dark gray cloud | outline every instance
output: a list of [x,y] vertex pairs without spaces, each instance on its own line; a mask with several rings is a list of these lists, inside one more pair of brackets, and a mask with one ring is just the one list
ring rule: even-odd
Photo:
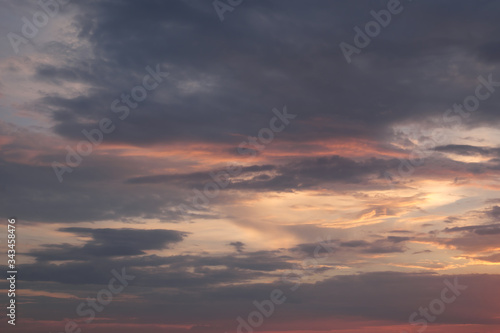
[[[389,182],[388,174],[397,175],[402,160],[392,159],[370,158],[361,160],[335,155],[312,158],[289,159],[287,163],[279,165],[256,165],[242,168],[241,174],[246,179],[231,180],[230,185],[220,189],[263,191],[289,191],[304,190],[314,188],[325,188],[332,189],[335,183],[335,188],[362,185],[366,188],[377,188],[384,189],[388,188]],[[428,158],[425,165],[418,167],[413,177],[420,177],[441,179],[448,177],[447,172],[452,171],[462,173],[470,177],[470,174],[479,175],[489,172],[498,172],[500,168],[500,163],[467,163],[439,157]],[[209,175],[224,171],[219,169],[187,174],[177,174],[142,176],[128,179],[125,184],[164,184],[177,185],[189,188],[202,188],[204,184],[215,181]],[[374,207],[378,212],[391,211],[391,207]],[[402,177],[398,175],[392,184],[397,184]],[[226,172],[227,178],[231,178]]]
[[388,236],[388,237],[375,240],[375,241],[356,240],[344,241],[334,240],[326,242],[316,243],[310,243],[300,244],[290,249],[293,252],[300,252],[309,257],[313,257],[329,255],[337,253],[348,252],[352,255],[356,253],[361,254],[400,253],[406,250],[404,243],[412,239],[409,237]]
[[[496,250],[500,244],[500,240],[498,236],[500,233],[500,224],[498,222],[500,207],[496,206],[491,206],[478,210],[474,210],[467,212],[461,216],[448,217],[444,222],[447,223],[462,224],[454,227],[447,227],[441,231],[437,230],[429,231],[430,238],[420,235],[415,238],[423,238],[424,240],[443,245],[463,251],[470,254],[478,252],[482,252]],[[469,221],[472,217],[476,224],[464,224],[464,221]],[[496,202],[496,200],[487,200],[486,203],[491,203]]]
[[[359,162],[352,159],[339,156],[326,157],[297,160],[284,165],[256,165],[242,168],[241,175],[256,174],[248,180],[233,181],[227,189],[288,191],[296,189],[305,189],[333,182],[354,184],[364,182],[368,176],[382,177],[384,171],[395,168],[400,163],[397,159],[386,160],[373,158]],[[213,181],[208,172],[176,175],[161,175],[137,177],[126,181],[130,184],[160,184],[165,182],[172,184],[184,184],[188,187],[193,186],[200,187],[205,182]],[[222,170],[213,170],[212,173],[217,173]]]
[[234,247],[237,252],[241,252],[240,253],[244,251],[245,244],[242,242],[239,241],[235,242],[231,242],[229,245]]
[[438,146],[433,149],[441,152],[453,153],[465,156],[478,155],[497,157],[500,156],[500,148],[480,147],[468,145],[448,145],[444,146]]
[[411,238],[409,237],[404,237],[392,236],[388,236],[387,239],[389,241],[395,243],[405,242],[406,241],[411,240]]
[[430,253],[434,252],[433,251],[429,250],[423,250],[421,251],[417,251],[412,254],[415,254]]
[[[0,158],[0,185],[5,191],[0,192],[0,213],[6,217],[10,216],[12,211],[22,211],[24,220],[29,221],[59,223],[112,220],[132,221],[139,218],[143,219],[156,218],[166,222],[178,222],[183,220],[176,208],[180,204],[191,204],[192,188],[202,189],[205,184],[212,181],[211,172],[219,173],[222,169],[217,169],[183,174],[179,173],[171,174],[148,175],[148,169],[140,160],[123,157],[90,156],[77,168],[71,174],[67,174],[63,183],[58,182],[51,167],[11,162]],[[389,185],[383,174],[387,171],[396,174],[401,162],[397,159],[368,158],[362,161],[336,155],[321,158],[289,159],[281,164],[268,164],[242,167],[241,179],[233,179],[231,184],[226,189],[242,191],[295,191],[322,188],[333,190],[345,190],[361,186],[366,189],[387,189]],[[441,158],[428,159],[415,173],[414,177],[446,179],[450,171],[463,173],[470,177],[474,175],[481,175],[487,172],[496,173],[500,170],[500,164],[467,163]],[[64,160],[64,155],[39,155],[37,161],[50,163],[54,160]],[[198,218],[218,218],[208,207],[198,210]],[[229,202],[235,197],[222,194],[211,201],[212,205],[221,200]],[[9,154],[20,144],[12,144],[3,154]],[[374,208],[383,213],[385,207]],[[497,212],[491,211],[491,217],[497,216]],[[387,206],[387,212],[391,213],[391,208]],[[131,176],[141,174],[146,176]]]
[[426,240],[428,241],[448,246],[469,253],[481,252],[495,250],[500,246],[500,239],[497,234],[500,234],[500,223],[493,224],[471,225],[459,227],[447,228],[443,230],[445,238],[440,236],[438,232],[434,231],[429,232],[434,237]]
[[477,259],[490,262],[496,263],[500,263],[500,253],[496,253],[488,256],[483,256],[477,257]]
[[365,247],[369,245],[370,244],[366,241],[362,240],[356,240],[354,241],[350,241],[341,243],[340,245],[343,247],[354,247],[352,248],[361,247]]
[[[266,322],[264,329],[279,328],[283,330],[309,325],[311,320],[315,320],[323,330],[331,329],[331,321],[336,319],[355,316],[360,320],[385,320],[407,325],[409,316],[414,312],[418,312],[420,307],[429,307],[430,301],[441,297],[442,290],[446,287],[445,280],[467,287],[439,317],[440,324],[500,324],[496,316],[497,296],[496,287],[500,281],[500,276],[483,274],[444,275],[417,273],[377,272],[360,274],[336,276],[314,284],[303,283],[297,291],[291,291],[292,285],[279,282],[263,283],[253,283],[242,285],[223,285],[211,288],[190,288],[189,292],[173,291],[170,287],[157,290],[150,287],[148,279],[134,280],[135,285],[128,288],[127,293],[135,298],[135,304],[140,303],[143,315],[138,319],[131,316],[138,310],[127,302],[115,301],[112,307],[106,308],[106,313],[124,323],[159,323],[183,325],[187,322],[204,323],[204,328],[201,332],[215,332],[215,329],[234,329],[237,325],[235,318],[239,316],[246,316],[255,309],[253,300],[262,301],[268,299],[271,291],[276,288],[282,290],[287,299]],[[59,320],[70,317],[79,301],[69,299],[35,298],[39,302],[43,301],[51,310],[61,309],[47,313],[27,304],[24,308],[32,317]],[[63,285],[37,283],[38,288],[43,287],[53,291],[65,290]],[[167,278],[165,284],[173,282]]]
[[446,218],[443,222],[448,223],[454,223],[461,220],[461,218],[454,216],[450,216]]
[[390,233],[400,233],[405,234],[412,233],[412,231],[406,230],[391,230]]
[[[293,257],[283,254],[278,251],[263,251],[239,253],[235,255],[212,256],[206,255],[179,255],[164,257],[155,255],[139,256],[136,249],[132,254],[129,248],[125,249],[115,246],[97,250],[112,252],[112,254],[104,253],[94,253],[95,247],[90,252],[85,246],[81,248],[65,246],[49,246],[49,250],[36,250],[29,254],[35,257],[41,262],[22,265],[23,271],[23,280],[32,281],[53,281],[69,284],[79,284],[83,283],[96,284],[104,283],[107,275],[112,268],[126,267],[133,274],[137,273],[137,283],[157,287],[163,286],[167,283],[172,288],[196,288],[204,286],[231,283],[240,283],[264,276],[276,277],[276,271],[294,268]],[[82,262],[68,262],[57,265],[46,261],[71,260],[82,260]],[[117,252],[126,258],[111,259]],[[137,242],[141,240],[140,236],[134,236],[132,242]],[[161,239],[156,246],[161,247]],[[117,244],[112,240],[108,241],[112,244]],[[76,257],[70,259],[71,254]],[[122,237],[128,239],[129,235]]]
[[366,253],[378,254],[383,253],[400,253],[405,252],[406,248],[402,243],[406,240],[401,240],[397,242],[394,241],[394,239],[389,239],[392,237],[388,237],[387,239],[382,240],[378,240],[364,247],[363,252]]
[[[131,184],[159,184],[163,183],[182,184],[187,187],[198,186],[202,184],[213,180],[208,171],[204,172],[199,172],[187,174],[178,174],[160,175],[137,177],[126,180],[126,183]],[[260,172],[271,171],[275,170],[277,167],[273,165],[252,165],[254,166],[242,167],[240,169],[240,175],[242,175]],[[224,169],[210,171],[214,174],[217,174],[225,169]]]
[[155,229],[150,230],[130,229],[101,229],[79,228],[70,227],[58,229],[61,231],[71,233],[78,236],[89,236],[93,239],[82,246],[77,246],[68,244],[54,245],[44,245],[43,250],[35,250],[28,253],[39,261],[76,260],[84,260],[96,257],[123,256],[131,256],[145,254],[145,250],[160,250],[166,248],[171,244],[181,242],[187,235],[187,233],[173,230]]
[[[443,112],[454,102],[460,102],[474,90],[476,82],[467,87],[455,82],[453,73],[445,68],[459,55],[485,65],[497,61],[496,35],[491,27],[499,26],[493,14],[499,5],[490,1],[457,4],[445,1],[409,4],[404,13],[405,19],[398,17],[359,55],[357,65],[347,65],[338,45],[342,41],[353,43],[353,27],[371,19],[369,12],[375,7],[371,1],[331,3],[321,1],[255,2],[236,12],[221,25],[211,5],[201,1],[179,1],[162,3],[153,1],[133,2],[98,1],[78,4],[80,14],[73,17],[80,38],[89,42],[95,55],[94,59],[76,60],[56,66],[40,63],[36,69],[36,78],[49,82],[83,82],[98,87],[85,96],[71,97],[48,96],[39,102],[51,109],[56,123],[55,132],[69,138],[79,138],[81,130],[105,115],[110,115],[109,103],[139,82],[145,67],[163,63],[171,74],[171,78],[126,119],[106,140],[141,145],[163,142],[222,142],[239,144],[234,134],[252,135],[269,121],[271,107],[287,104],[292,113],[301,113],[300,119],[281,136],[281,140],[294,140],[299,134],[303,141],[333,138],[372,138],[385,136],[390,125],[398,122],[423,119],[439,110]],[[498,100],[490,99],[481,103],[481,112],[465,120],[474,126],[498,121]],[[475,81],[478,69],[471,63],[460,66],[460,74]],[[61,47],[56,44],[48,46],[46,52],[54,52],[51,48]],[[262,18],[267,22],[265,29],[261,26]],[[472,12],[475,20],[466,19]],[[160,95],[175,96],[166,100]],[[455,22],[465,22],[459,28]],[[438,13],[447,12],[446,18]]]
[[[137,171],[141,168],[138,163],[130,161],[126,163],[116,156],[113,160],[96,158],[87,160],[64,179],[63,183],[58,182],[51,167],[47,166],[29,165],[22,163],[9,162],[0,158],[0,214],[6,217],[12,215],[12,211],[23,212],[19,217],[26,221],[30,221],[54,223],[66,223],[86,221],[119,220],[127,222],[139,218],[158,218],[164,221],[176,221],[181,220],[177,213],[168,208],[182,202],[177,193],[174,192],[172,187],[166,186],[151,191],[147,188],[130,190],[129,186],[122,184],[126,174],[132,174],[134,167]],[[44,156],[50,162],[54,160],[54,156]],[[65,159],[61,154],[60,158]]]
[[[429,116],[441,116],[442,112],[474,91],[477,76],[485,67],[498,62],[495,45],[497,20],[493,14],[500,4],[491,1],[463,2],[442,1],[413,3],[398,17],[356,58],[360,60],[348,66],[338,46],[341,41],[351,42],[354,35],[353,27],[371,19],[369,13],[376,5],[371,1],[345,2],[256,1],[246,4],[221,25],[211,4],[203,1],[140,1],[103,1],[74,3],[76,15],[70,17],[82,43],[87,42],[94,56],[90,58],[75,45],[59,41],[42,44],[43,57],[32,59],[34,78],[46,85],[62,86],[66,83],[81,83],[91,87],[87,92],[69,95],[46,93],[32,105],[53,119],[52,131],[66,138],[82,140],[81,129],[92,129],[103,116],[116,120],[117,129],[105,137],[105,142],[144,146],[162,143],[222,143],[236,147],[248,135],[255,136],[259,129],[268,125],[272,108],[287,105],[290,112],[299,115],[279,137],[280,141],[315,146],[324,141],[349,138],[374,140],[377,146],[400,152],[398,148],[384,146],[382,139],[395,136],[390,126],[403,122],[423,121]],[[181,219],[173,209],[189,195],[184,190],[210,180],[208,173],[156,175],[125,158],[109,160],[92,155],[61,184],[55,184],[52,168],[2,161],[0,187],[13,189],[1,198],[0,211],[6,217],[13,211],[23,211],[27,221],[56,222],[100,221],[110,219],[157,218],[171,223]],[[293,191],[337,183],[369,186],[369,180],[400,166],[397,159],[370,159],[360,161],[341,156],[329,156],[319,159],[289,161],[255,171],[255,176],[232,185],[232,189],[264,191]],[[110,109],[111,102],[141,82],[146,67],[160,64],[172,74],[123,122]],[[474,175],[498,169],[500,165],[468,164],[436,159],[417,171],[431,176],[448,169],[470,172]],[[498,119],[498,98],[494,96],[481,103],[481,110],[463,121],[472,126],[495,126]],[[495,151],[499,148],[472,148],[468,146],[446,146],[437,148],[467,153]],[[36,162],[64,161],[64,151],[57,155],[39,156]],[[63,55],[57,63],[45,63],[42,58]],[[208,209],[200,213],[200,217],[215,217]]]
[[400,244],[412,239],[408,237],[403,237],[389,236],[384,239],[380,239],[370,242],[363,240],[354,240],[340,243],[340,247],[350,249],[359,249],[361,253],[369,253],[373,254],[382,253],[391,253],[404,252],[407,248],[402,244]]
[[320,243],[307,243],[299,244],[289,250],[296,253],[301,253],[305,256],[309,258],[314,258],[323,256],[334,253],[338,250],[338,246],[337,241],[323,241]]
[[495,220],[500,220],[500,206],[494,206],[489,210],[487,211],[487,215]]
[[444,231],[449,233],[454,232],[469,232],[474,233],[478,235],[485,235],[500,234],[500,224],[491,224],[487,225],[476,225],[460,227],[448,228],[447,227]]

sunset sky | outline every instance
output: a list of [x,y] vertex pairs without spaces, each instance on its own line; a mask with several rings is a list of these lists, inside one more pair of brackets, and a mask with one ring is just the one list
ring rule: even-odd
[[[0,252],[7,253],[7,218],[16,217],[18,278],[16,326],[9,325],[3,313],[0,332],[171,333],[330,333],[500,333],[500,1],[482,0],[357,0],[353,1],[287,0],[140,0],[3,0],[0,4],[0,172]],[[7,304],[8,284],[0,281],[3,309]],[[125,271],[130,277],[116,293],[110,285],[120,286]],[[6,253],[1,265],[6,272]]]

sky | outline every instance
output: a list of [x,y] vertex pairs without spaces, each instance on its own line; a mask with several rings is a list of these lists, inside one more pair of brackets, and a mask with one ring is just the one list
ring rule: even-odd
[[[144,0],[2,0],[0,6],[0,177],[1,253],[7,253],[8,219],[16,218],[16,326],[3,314],[1,332],[142,333],[288,333],[423,333],[500,333],[500,62],[498,1],[484,0],[360,0],[352,1],[244,0]],[[9,303],[7,279],[0,282],[4,310]],[[1,266],[7,271],[7,254]]]

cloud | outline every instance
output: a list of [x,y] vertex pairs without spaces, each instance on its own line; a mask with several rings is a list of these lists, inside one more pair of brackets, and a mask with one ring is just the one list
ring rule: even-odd
[[341,242],[340,245],[342,248],[346,248],[361,249],[361,253],[379,254],[386,253],[392,253],[403,252],[407,249],[403,245],[398,243],[404,243],[412,238],[407,237],[403,237],[389,236],[384,239],[379,239],[373,242],[369,242],[362,240],[354,240],[345,242]]
[[246,245],[242,242],[238,241],[236,242],[231,242],[229,245],[233,246],[236,250],[236,251],[241,253],[241,251],[242,253],[245,246]]
[[388,235],[387,240],[394,243],[398,243],[408,241],[412,239],[409,237],[403,237],[393,236],[389,236]]
[[450,145],[443,146],[438,146],[433,149],[440,152],[454,153],[459,155],[468,156],[474,155],[491,156],[500,156],[500,148],[479,147],[475,146],[467,145]]
[[488,212],[487,210],[487,215],[495,220],[500,220],[500,206],[493,206]]
[[[498,317],[497,286],[500,281],[500,275],[477,274],[443,275],[419,273],[376,272],[332,277],[316,283],[303,283],[297,291],[290,291],[292,285],[279,282],[241,284],[237,285],[221,285],[208,288],[198,288],[194,285],[179,282],[187,276],[179,276],[175,282],[165,270],[160,272],[164,281],[162,286],[167,285],[171,288],[152,289],[161,278],[156,279],[147,270],[143,270],[126,292],[144,307],[144,315],[138,319],[129,317],[136,310],[127,306],[127,302],[118,302],[108,309],[108,315],[126,323],[132,322],[139,323],[166,323],[179,325],[203,323],[209,329],[213,325],[228,330],[237,326],[235,318],[239,316],[246,317],[254,308],[252,302],[269,299],[270,292],[277,288],[283,291],[286,300],[265,324],[291,331],[300,322],[309,324],[316,323],[319,330],[331,329],[331,321],[340,318],[351,318],[350,322],[369,321],[379,320],[395,324],[408,325],[408,317],[414,312],[418,312],[420,307],[429,307],[430,301],[441,297],[441,291],[446,287],[445,280],[467,286],[456,299],[439,317],[440,324],[500,324]],[[34,319],[44,314],[47,321],[74,310],[74,300],[58,300],[56,305],[52,299],[46,299],[47,304],[51,304],[51,309],[61,307],[61,311],[53,311],[49,314],[33,312]],[[187,292],[180,293],[171,289],[180,286]],[[56,286],[47,285],[48,290],[62,290]],[[223,278],[225,272],[220,272],[212,277]],[[202,286],[204,281],[198,280]]]
[[[156,184],[167,183],[182,184],[187,187],[198,185],[202,184],[206,182],[213,181],[213,179],[208,172],[194,172],[196,173],[180,174],[173,174],[159,175],[135,177],[127,180],[126,183],[131,184]],[[250,174],[259,172],[272,171],[276,169],[276,166],[270,165],[252,165],[254,166],[241,167],[240,175]],[[217,174],[221,172],[225,172],[225,169],[209,171],[214,174]]]
[[482,256],[475,258],[481,260],[496,263],[500,263],[500,253],[496,253],[488,256]]
[[[250,176],[243,179],[233,180],[228,189],[265,191],[286,191],[304,189],[315,187],[329,183],[341,183],[354,184],[367,182],[367,177],[371,176],[380,177],[384,171],[395,167],[400,162],[394,159],[388,160],[374,158],[359,162],[351,159],[339,156],[325,157],[295,160],[283,165],[255,165],[247,167],[242,167],[241,176]],[[160,175],[138,177],[126,180],[128,184],[159,184],[164,182],[171,183],[184,184],[188,187],[195,185],[202,186],[204,182],[213,181],[209,176],[209,172],[215,174],[223,170],[208,170],[204,173]]]
[[[138,277],[122,300],[115,301],[93,331],[113,331],[119,321],[121,331],[144,329],[133,324],[158,325],[150,330],[176,332],[228,332],[235,329],[235,318],[254,310],[252,301],[267,299],[272,288],[291,288],[279,281],[284,271],[296,268],[297,261],[315,254],[318,245],[308,241],[334,231],[339,239],[320,251],[332,253],[313,283],[304,283],[270,319],[265,331],[327,331],[338,328],[335,320],[349,318],[358,330],[371,331],[373,322],[406,324],[411,313],[440,295],[446,275],[415,273],[422,268],[442,269],[446,263],[432,259],[413,267],[397,267],[410,273],[381,272],[363,273],[365,269],[380,270],[379,264],[390,265],[421,253],[442,257],[444,251],[422,249],[422,243],[449,246],[481,260],[498,263],[500,206],[493,206],[463,217],[459,211],[474,204],[464,200],[447,204],[459,196],[474,196],[481,202],[495,190],[500,166],[500,150],[494,141],[500,121],[498,90],[485,100],[478,111],[461,119],[462,126],[455,130],[443,118],[443,113],[475,92],[479,74],[500,82],[498,35],[500,2],[491,1],[441,1],[404,3],[405,11],[347,65],[338,43],[353,43],[354,27],[372,19],[370,12],[386,5],[375,1],[246,1],[221,24],[210,1],[133,1],[98,0],[72,3],[72,9],[59,14],[21,57],[11,57],[7,38],[2,39],[0,101],[3,112],[0,121],[0,216],[18,215],[27,228],[58,222],[64,235],[48,232],[46,244],[27,253],[36,262],[21,265],[20,279],[35,290],[72,291],[84,300],[91,286],[107,284],[112,268],[126,267]],[[232,184],[192,219],[207,222],[206,227],[188,226],[204,242],[184,253],[151,255],[187,240],[188,232],[163,229],[109,229],[98,225],[183,221],[174,208],[188,201],[193,189],[213,180],[209,173],[223,171],[224,162],[243,166],[241,175],[232,179]],[[470,288],[438,319],[442,324],[498,324],[498,275],[458,275]],[[52,161],[66,161],[66,149],[84,138],[82,130],[95,128],[103,117],[112,119],[117,128],[60,184],[54,176]],[[238,145],[270,124],[272,108],[285,106],[298,117],[251,161],[237,152]],[[396,180],[396,189],[389,188],[384,172],[397,173],[401,163],[436,127],[452,133],[411,176]],[[138,107],[129,106],[130,115],[122,121],[110,106],[141,83],[148,65],[171,73]],[[26,318],[47,321],[74,318],[74,300],[21,297]],[[34,2],[8,0],[0,29],[5,37],[10,30],[19,31],[21,16],[33,17]],[[273,228],[272,244],[256,244],[253,224]],[[489,158],[488,162],[470,163],[453,160],[448,154]],[[443,219],[450,227],[423,235],[416,232],[423,226],[439,225]],[[244,208],[265,207],[258,220],[242,212]],[[213,240],[221,234],[205,233],[205,228],[224,232],[219,243]],[[283,208],[273,203],[283,198],[290,199]],[[335,229],[338,219],[346,217],[342,230]],[[70,227],[81,222],[96,228]],[[288,237],[304,242],[292,247]],[[336,265],[351,265],[339,274]],[[357,227],[365,222],[374,223],[363,230]],[[281,210],[300,206],[308,209]],[[415,130],[415,137],[405,132]]]
[[459,227],[447,228],[443,230],[444,234],[452,237],[443,237],[437,236],[428,239],[423,238],[430,242],[445,245],[469,253],[474,253],[487,251],[497,249],[500,245],[500,239],[497,237],[500,232],[500,224],[485,224],[483,225],[472,225]]
[[443,231],[450,233],[455,232],[460,232],[464,231],[472,233],[472,232],[478,235],[490,235],[499,234],[500,232],[500,224],[492,224],[488,225],[476,225],[461,227],[447,228]]
[[[202,286],[226,284],[231,283],[242,283],[266,276],[276,278],[276,271],[294,268],[293,257],[283,254],[278,251],[259,251],[217,256],[212,255],[177,255],[164,257],[156,255],[138,255],[146,248],[162,249],[168,242],[177,242],[176,237],[182,236],[169,233],[167,241],[160,236],[154,236],[152,242],[157,244],[144,246],[138,245],[131,248],[122,248],[120,241],[115,242],[108,240],[114,245],[108,246],[95,245],[96,241],[91,241],[82,247],[76,247],[67,245],[57,246],[45,246],[48,250],[42,249],[33,251],[28,254],[37,258],[38,262],[31,264],[23,264],[23,278],[29,281],[55,281],[61,283],[71,284],[92,283],[96,284],[105,283],[107,271],[112,267],[128,267],[130,272],[138,276],[137,281],[151,287],[160,287],[166,284],[173,288],[198,288]],[[147,236],[138,236],[133,238],[132,243],[140,243],[147,240]],[[55,265],[47,261],[74,261]],[[122,235],[122,241],[129,239],[130,233]],[[123,230],[117,230],[118,235]],[[153,232],[158,234],[159,230]]]
[[[400,29],[387,30],[385,36],[373,42],[365,52],[357,57],[362,62],[353,66],[347,66],[338,45],[342,41],[353,42],[353,29],[374,6],[366,1],[358,5],[312,1],[307,6],[299,2],[246,5],[246,10],[237,12],[239,19],[219,24],[208,5],[192,1],[172,3],[117,3],[110,0],[78,4],[78,14],[73,17],[73,26],[81,43],[88,43],[91,53],[100,55],[89,59],[84,51],[55,65],[35,60],[34,77],[44,83],[63,84],[67,82],[85,83],[97,87],[77,96],[48,94],[37,102],[52,112],[54,131],[65,138],[80,139],[82,129],[92,127],[101,117],[111,115],[109,108],[112,101],[137,84],[146,66],[164,65],[171,77],[140,106],[140,112],[132,112],[106,140],[110,142],[142,146],[178,142],[197,142],[228,143],[236,147],[243,136],[252,135],[269,121],[272,108],[286,102],[294,112],[305,110],[295,124],[280,137],[281,141],[294,142],[298,136],[305,142],[314,143],[347,138],[383,139],[394,124],[420,121],[449,107],[449,101],[460,101],[475,88],[455,81],[456,73],[447,69],[457,57],[467,81],[474,81],[481,70],[491,62],[496,38],[486,26],[496,26],[498,22],[486,12],[494,12],[499,6],[493,3],[455,5],[443,22],[443,16],[429,13],[443,13],[443,4],[434,3],[412,8],[412,19],[395,22]],[[467,119],[467,123],[474,126],[499,122],[495,102],[488,100],[481,103],[482,112]],[[475,12],[481,19],[471,20],[463,27],[456,27],[471,12]],[[61,47],[62,43],[45,45],[44,53],[49,53]],[[442,32],[429,28],[438,23],[445,27]],[[279,23],[272,18],[279,13],[282,21],[297,25]],[[478,38],[468,38],[468,31],[478,31]],[[428,60],[414,65],[418,57],[424,57]],[[260,18],[267,20],[266,29],[262,29]],[[230,45],[231,51],[215,46]],[[413,33],[411,41],[407,39],[407,30]],[[204,38],[199,40],[199,31],[204,31]],[[142,38],[127,38],[134,34]],[[197,43],[184,43],[196,39]]]
[[132,256],[145,254],[147,250],[159,250],[170,247],[169,245],[180,242],[187,236],[187,233],[173,230],[155,229],[151,230],[129,229],[97,229],[68,227],[58,230],[71,233],[78,236],[89,236],[93,238],[82,246],[77,246],[68,244],[54,245],[44,245],[44,249],[40,250],[34,250],[27,254],[34,257],[39,261],[76,260],[83,260],[98,257],[123,256]]

